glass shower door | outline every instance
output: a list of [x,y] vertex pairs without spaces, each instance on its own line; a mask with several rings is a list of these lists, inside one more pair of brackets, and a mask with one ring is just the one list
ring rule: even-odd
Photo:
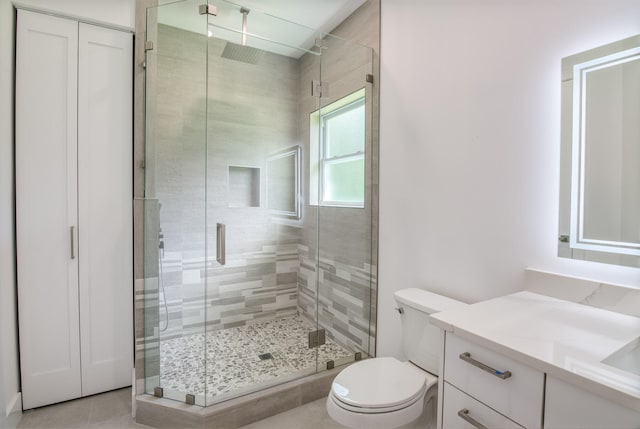
[[375,316],[377,239],[374,233],[373,215],[377,212],[377,198],[375,194],[377,179],[377,145],[374,145],[373,108],[374,99],[373,82],[373,50],[328,33],[321,39],[322,51],[318,91],[319,109],[309,115],[311,133],[310,154],[310,178],[311,182],[310,211],[315,213],[315,242],[311,248],[315,249],[317,305],[317,321],[319,329],[326,333],[327,345],[319,350],[319,368],[338,366],[375,355]]
[[309,343],[310,333],[317,331],[314,301],[306,302],[306,312],[301,311],[299,287],[299,236],[304,225],[301,207],[303,142],[299,130],[300,56],[317,54],[303,44],[314,40],[315,32],[311,29],[223,1],[209,2],[216,8],[216,15],[208,15],[207,157],[206,192],[207,220],[207,298],[206,325],[207,347],[207,404],[211,403],[311,374],[316,372],[317,347]]

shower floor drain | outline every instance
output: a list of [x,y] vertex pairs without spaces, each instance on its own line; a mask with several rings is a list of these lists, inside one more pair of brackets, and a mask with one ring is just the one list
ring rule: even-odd
[[258,356],[260,360],[264,360],[273,359],[273,357],[271,353],[265,353],[258,355]]

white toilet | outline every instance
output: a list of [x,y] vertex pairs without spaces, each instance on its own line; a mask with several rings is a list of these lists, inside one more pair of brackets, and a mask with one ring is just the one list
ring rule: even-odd
[[341,371],[334,380],[327,401],[327,410],[332,419],[345,426],[352,428],[386,429],[399,427],[412,422],[422,415],[424,405],[437,391],[437,377],[439,369],[440,337],[439,329],[431,325],[428,320],[429,314],[468,305],[458,301],[416,288],[398,290],[394,295],[401,317],[403,350],[409,362],[402,362],[392,357],[381,357],[364,360],[353,364]]

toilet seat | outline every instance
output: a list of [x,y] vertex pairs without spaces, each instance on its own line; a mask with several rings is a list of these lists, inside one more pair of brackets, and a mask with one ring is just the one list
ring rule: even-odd
[[338,406],[347,410],[360,413],[381,413],[394,411],[408,407],[423,397],[428,387],[426,373],[409,363],[404,363],[394,358],[387,357],[370,359],[353,364],[339,373],[332,384],[331,395]]
[[341,371],[335,379],[326,403],[328,413],[332,419],[350,428],[386,429],[399,427],[412,422],[422,415],[424,404],[436,390],[430,389],[437,384],[437,378],[409,362],[402,362],[392,358],[373,358],[355,363]]
[[393,406],[385,407],[384,406],[365,408],[367,407],[358,407],[347,404],[345,402],[341,401],[339,397],[332,393],[329,398],[339,407],[345,410],[356,413],[368,414],[387,413],[404,409],[412,405],[421,400],[426,390],[426,385],[411,401]]

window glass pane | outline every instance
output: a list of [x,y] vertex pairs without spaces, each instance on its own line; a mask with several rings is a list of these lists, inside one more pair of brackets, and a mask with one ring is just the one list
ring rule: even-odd
[[365,110],[364,99],[351,106],[346,107],[328,115],[324,119],[325,145],[325,158],[329,158],[364,151],[365,131]]
[[324,167],[323,200],[331,202],[360,203],[364,203],[364,156],[333,162],[325,162]]

